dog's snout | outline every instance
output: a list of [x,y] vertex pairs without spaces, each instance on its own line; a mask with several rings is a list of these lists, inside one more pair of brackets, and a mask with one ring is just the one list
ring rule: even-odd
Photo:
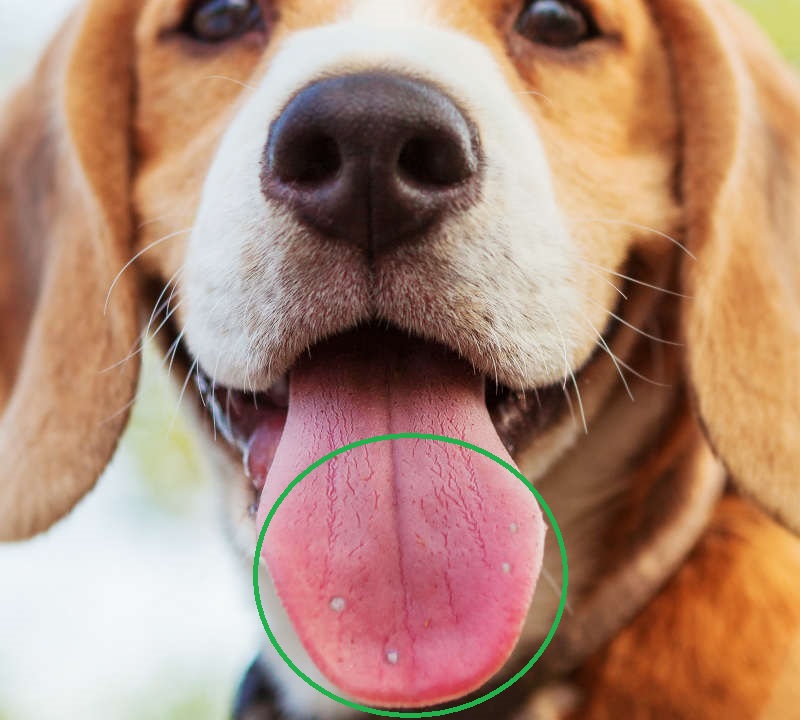
[[308,86],[292,99],[271,128],[262,173],[263,190],[268,198],[290,207],[302,222],[327,237],[344,240],[370,249],[374,253],[384,252],[406,240],[416,238],[448,215],[466,210],[479,192],[480,147],[476,128],[451,98],[435,86],[406,76],[372,73],[324,79]]

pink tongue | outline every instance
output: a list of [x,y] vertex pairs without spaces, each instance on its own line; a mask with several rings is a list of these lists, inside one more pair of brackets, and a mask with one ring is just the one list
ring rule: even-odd
[[[372,444],[337,457],[310,474],[289,494],[270,524],[263,553],[279,596],[307,652],[323,674],[345,694],[365,704],[400,707],[421,707],[445,702],[476,690],[501,668],[517,643],[541,566],[545,530],[538,505],[527,487],[490,459],[460,447],[434,441],[399,440]],[[389,433],[422,432],[464,439],[511,462],[493,427],[485,405],[482,381],[461,362],[427,344],[361,334],[321,347],[292,374],[289,415],[258,511],[259,524],[291,481],[316,460],[353,441]]]

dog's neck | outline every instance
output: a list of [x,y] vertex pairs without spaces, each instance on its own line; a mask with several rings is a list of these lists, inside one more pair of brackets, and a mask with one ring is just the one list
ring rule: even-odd
[[[550,503],[564,537],[569,563],[568,609],[548,650],[537,665],[535,676],[543,680],[562,676],[574,669],[612,637],[656,594],[698,541],[724,488],[724,471],[714,457],[690,411],[684,390],[652,387],[648,402],[636,402],[634,410],[621,399],[610,404],[595,424],[595,429],[552,471],[537,483],[544,498]],[[555,542],[546,548],[545,568],[556,583],[540,583],[524,637],[533,643],[542,640],[555,614],[558,601],[553,585],[561,586],[561,559]],[[619,413],[628,419],[622,425]]]
[[[544,679],[560,676],[574,669],[620,630],[657,592],[697,542],[724,487],[724,471],[715,459],[693,414],[686,381],[682,347],[672,341],[680,337],[680,311],[667,295],[641,286],[626,288],[627,324],[620,324],[608,334],[607,352],[598,352],[577,378],[584,398],[582,409],[588,419],[588,432],[574,431],[578,422],[568,414],[515,458],[524,474],[534,482],[551,509],[563,535],[569,563],[568,607],[555,638],[531,675]],[[552,537],[545,549],[544,577],[537,590],[515,661],[520,669],[549,631],[559,604],[562,573],[560,551]],[[660,266],[633,266],[629,274],[646,278],[652,287],[675,287],[674,271],[666,261]],[[622,382],[620,362],[632,370]]]

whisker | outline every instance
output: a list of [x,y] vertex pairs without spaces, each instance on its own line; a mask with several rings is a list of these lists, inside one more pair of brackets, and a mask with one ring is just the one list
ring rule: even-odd
[[580,258],[580,261],[595,268],[600,271],[604,272],[633,283],[665,294],[684,299],[693,299],[693,297],[682,293],[664,288],[660,286],[648,283],[638,279],[615,271],[601,265],[596,264]]
[[595,333],[599,340],[599,346],[603,348],[607,353],[612,361],[621,379],[627,394],[633,403],[635,402],[635,398],[625,377],[617,357],[611,350],[608,344],[603,336],[589,319],[584,314],[583,318]]
[[119,367],[133,358],[142,352],[146,340],[152,323],[154,319],[163,309],[163,304],[160,304],[163,297],[182,269],[182,267],[168,280],[154,304],[154,308],[152,312],[145,328],[129,352],[123,359],[100,371],[101,374],[108,372]]
[[591,218],[569,217],[569,222],[599,223],[616,224],[633,228],[652,233],[669,241],[679,248],[691,258],[696,261],[696,257],[688,248],[675,238],[664,232],[652,227],[632,222],[622,220],[607,218]]
[[140,336],[134,343],[132,348],[128,352],[122,359],[98,371],[99,374],[105,374],[119,368],[142,352],[144,347],[144,337]]
[[137,231],[149,226],[174,217],[184,214],[183,212],[179,211],[173,211],[166,213],[142,222],[136,227]]
[[[196,381],[199,388],[201,381],[200,375],[199,362],[195,362],[195,373]],[[208,409],[208,406],[205,395],[204,393],[198,393],[200,397],[201,402],[204,408]]]
[[258,88],[236,79],[228,76],[215,74],[202,78],[205,80],[214,80],[212,79],[228,81],[249,90],[257,90]]
[[569,369],[569,374],[576,393],[581,419],[583,426],[585,435],[589,435],[589,429],[581,393],[575,374],[571,366]]
[[123,365],[144,351],[145,344],[148,338],[155,338],[159,333],[167,324],[170,319],[178,309],[183,305],[180,301],[176,306],[169,311],[160,324],[152,334],[148,334],[147,329],[137,342],[137,347],[121,360],[114,364],[102,370],[101,373],[106,373]]
[[226,388],[226,400],[225,409],[226,419],[228,427],[232,427],[231,410],[231,392],[230,388]]
[[166,307],[169,308],[172,299],[177,288],[177,281],[178,277],[183,271],[185,266],[182,265],[172,276],[167,282],[157,299],[154,305],[154,309],[149,318],[144,334],[146,335],[149,331],[156,316],[162,312],[164,308],[161,302],[168,289],[173,286],[166,303]]
[[104,307],[104,315],[106,315],[113,290],[128,268],[129,268],[140,258],[148,252],[163,243],[177,236],[191,232],[194,228],[193,227],[171,233],[153,242],[137,253],[131,258],[119,272],[114,279],[108,291]]
[[[182,265],[170,279],[167,283],[156,301],[156,306],[151,314],[145,329],[142,333],[140,351],[146,339],[149,337],[155,338],[182,304],[182,301],[170,310],[171,303],[177,289],[177,278],[184,268]],[[150,333],[154,319],[164,311],[168,312],[154,332]],[[171,284],[172,289],[166,301],[162,303],[160,301]]]
[[[569,362],[566,341],[556,315],[551,311],[549,307],[544,307],[545,310],[554,322],[560,337],[563,351],[564,365],[568,375],[571,378],[576,394],[580,412],[582,424],[586,435],[589,433],[585,410],[580,390],[573,370]],[[562,388],[567,399],[570,411],[574,421],[573,409],[571,399],[567,389],[566,375]]]
[[[215,398],[218,368],[221,359],[222,349],[218,354],[211,380],[211,392],[210,396],[218,407]],[[217,414],[212,412],[214,440],[217,441]]]
[[626,301],[629,299],[626,293],[608,278],[604,276],[600,269],[596,269],[593,264],[578,257],[579,261],[587,265],[590,272],[591,272],[602,279],[611,287]]
[[684,347],[682,343],[665,339],[651,334],[635,326],[613,312],[608,310],[600,304],[590,299],[591,303],[605,311],[608,315],[635,332],[640,335],[655,342],[674,347]]
[[555,108],[555,104],[553,100],[549,97],[541,92],[533,91],[518,91],[514,93],[517,95],[529,96],[533,96],[541,98],[547,102],[551,107]]
[[[562,590],[558,585],[552,575],[544,566],[541,571],[542,576],[548,585],[553,591],[556,597],[560,599],[561,598]],[[568,599],[565,605],[565,609],[571,616],[574,612]]]
[[571,420],[574,425],[577,425],[577,418],[575,413],[574,404],[570,393],[568,389],[566,379],[561,385],[562,393],[566,401],[568,409],[570,414]]
[[162,367],[169,357],[168,373],[171,374],[178,349],[186,331],[184,329],[177,337],[165,354],[162,363]]
[[127,412],[135,405],[137,398],[135,397],[124,404],[121,408],[111,415],[102,420],[99,424],[102,426],[107,424],[113,421],[122,415]]
[[161,330],[166,326],[169,321],[174,315],[183,305],[183,301],[179,301],[176,305],[169,310],[159,325],[152,333],[149,337],[153,338],[157,337]]
[[[170,426],[172,429],[180,411],[183,399],[193,374],[196,373],[199,388],[200,370],[200,362],[199,357],[195,357],[190,366],[179,396]],[[166,359],[170,358],[168,371],[171,375],[173,369],[174,363],[180,344],[188,329],[184,328],[167,351],[162,362],[162,366]],[[211,310],[212,314],[225,295],[221,295]],[[206,400],[201,392],[200,395],[203,405],[207,407]],[[208,322],[208,318],[206,318],[206,323]]]
[[174,430],[174,425],[177,419],[183,399],[194,372],[199,365],[199,362],[196,358],[191,365],[187,374],[177,401],[176,408],[169,426],[170,431]]
[[616,359],[620,364],[623,367],[636,377],[643,381],[658,387],[665,388],[670,388],[674,387],[672,384],[660,382],[646,376],[639,372],[619,358]]

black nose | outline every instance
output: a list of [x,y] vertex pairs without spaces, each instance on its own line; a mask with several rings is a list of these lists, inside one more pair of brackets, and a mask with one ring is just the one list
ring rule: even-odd
[[262,177],[265,196],[290,206],[301,221],[326,237],[352,242],[379,254],[407,239],[419,237],[449,214],[466,211],[478,194],[479,142],[475,128],[451,98],[434,86],[406,76],[375,73],[350,75],[314,82],[294,97],[270,129]]

